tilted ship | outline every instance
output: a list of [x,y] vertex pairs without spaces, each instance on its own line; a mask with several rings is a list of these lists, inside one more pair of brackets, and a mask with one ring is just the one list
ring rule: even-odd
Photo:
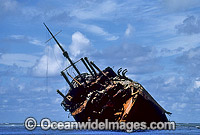
[[[57,92],[63,97],[63,101],[61,103],[65,111],[69,110],[71,114],[77,122],[86,122],[90,119],[92,121],[98,119],[98,121],[105,121],[106,118],[108,121],[121,122],[144,122],[148,123],[153,122],[167,122],[168,120],[165,114],[172,114],[161,107],[154,99],[144,88],[142,85],[130,79],[125,75],[127,71],[126,69],[122,71],[122,67],[116,73],[112,68],[108,67],[102,70],[96,65],[86,57],[79,60],[75,62],[72,61],[68,54],[59,43],[55,37],[51,32],[48,27],[44,24],[47,29],[51,35],[62,51],[64,56],[67,58],[70,64],[67,68],[62,71],[61,70],[61,74],[69,85],[70,89],[66,95],[63,95],[58,89]],[[76,62],[81,62],[86,68],[89,73],[81,73],[76,66]],[[67,71],[69,67],[71,67],[76,71],[77,75],[76,77],[72,77]],[[72,78],[71,82],[68,77]]]

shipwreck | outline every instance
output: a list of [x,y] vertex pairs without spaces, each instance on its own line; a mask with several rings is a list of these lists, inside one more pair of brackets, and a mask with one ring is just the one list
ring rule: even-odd
[[[75,62],[73,62],[69,56],[67,51],[62,47],[55,37],[51,32],[48,27],[44,24],[47,29],[57,44],[60,48],[64,56],[69,61],[70,65],[61,72],[61,74],[64,78],[68,84],[70,88],[67,94],[63,95],[58,89],[57,91],[63,98],[61,105],[65,111],[70,111],[71,114],[77,122],[85,122],[89,119],[93,122],[96,118],[99,121],[104,121],[106,118],[110,121],[125,122],[148,122],[146,123],[155,122],[167,122],[168,120],[165,114],[172,114],[168,112],[158,104],[154,98],[147,92],[141,84],[132,80],[126,76],[127,69],[123,70],[120,68],[116,73],[110,66],[102,70],[93,62],[89,61],[87,57],[82,58]],[[75,66],[77,62],[81,62],[83,66],[87,69],[88,73],[80,73],[79,69]],[[72,67],[75,71],[77,75],[74,77],[67,72],[69,67]],[[70,81],[68,77],[70,77],[72,81]]]

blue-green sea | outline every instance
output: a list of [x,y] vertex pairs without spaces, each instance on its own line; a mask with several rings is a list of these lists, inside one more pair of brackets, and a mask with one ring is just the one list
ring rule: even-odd
[[38,127],[34,130],[33,131],[29,131],[25,128],[23,124],[17,123],[2,123],[4,124],[0,124],[0,134],[3,135],[25,135],[29,134],[40,135],[61,135],[68,134],[66,135],[75,134],[92,134],[96,135],[101,134],[110,134],[108,135],[116,134],[120,134],[118,135],[125,134],[133,134],[152,135],[159,134],[168,135],[172,135],[176,134],[181,135],[200,135],[200,123],[177,123],[176,125],[176,129],[174,130],[150,130],[140,131],[129,133],[122,131],[110,131],[84,130],[61,130],[63,131],[55,130],[49,130],[45,131]]

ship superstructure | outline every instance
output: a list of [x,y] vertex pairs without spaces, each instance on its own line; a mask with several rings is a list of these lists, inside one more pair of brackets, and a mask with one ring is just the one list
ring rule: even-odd
[[[64,57],[66,57],[70,64],[67,68],[60,72],[68,84],[70,88],[67,94],[63,95],[58,89],[57,91],[63,98],[62,105],[65,111],[69,110],[71,114],[75,120],[81,122],[85,122],[89,120],[93,121],[97,119],[100,121],[104,121],[106,118],[110,121],[127,122],[148,122],[146,123],[155,122],[164,122],[168,121],[166,114],[172,114],[161,107],[154,99],[144,88],[142,85],[132,80],[126,76],[127,69],[123,70],[121,68],[116,72],[112,68],[108,67],[102,70],[93,62],[89,61],[87,57],[81,58],[75,62],[72,61],[68,54],[60,44],[55,37],[51,32],[48,27],[44,24],[47,29],[53,38],[60,48],[63,53]],[[84,73],[80,72],[76,65],[77,62],[81,62],[88,72]],[[66,71],[71,67],[76,71],[77,76],[74,77]],[[71,82],[68,77],[72,78]]]

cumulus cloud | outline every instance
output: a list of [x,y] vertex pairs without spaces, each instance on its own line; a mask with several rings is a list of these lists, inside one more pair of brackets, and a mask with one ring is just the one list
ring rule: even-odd
[[79,32],[75,32],[72,36],[72,42],[70,46],[69,45],[70,53],[71,53],[73,57],[75,57],[79,56],[79,57],[84,55],[88,55],[90,48],[91,50],[91,45],[90,40],[86,38],[83,34]]
[[132,25],[130,23],[129,25],[128,23],[127,28],[125,32],[125,36],[127,36],[127,37],[131,35],[134,29]]
[[[33,74],[37,76],[41,76],[45,77],[48,72],[48,76],[55,76],[59,75],[61,70],[65,68],[66,68],[67,64],[69,64],[65,57],[63,55],[60,49],[57,45],[53,45],[55,46],[47,46],[45,49],[45,53],[38,61],[34,66],[32,70],[33,70]],[[88,56],[91,52],[92,47],[89,39],[86,38],[83,34],[79,32],[75,32],[72,36],[72,42],[69,47],[69,54],[71,58],[76,60],[82,57],[83,56]]]
[[194,16],[191,16],[187,17],[187,18],[183,20],[183,23],[175,26],[176,30],[177,28],[178,33],[182,33],[190,35],[192,34],[196,34],[200,33],[200,19]]
[[59,74],[61,69],[63,68],[64,70],[64,66],[66,63],[64,61],[60,48],[56,45],[52,46],[53,47],[49,46],[46,46],[45,50],[45,54],[39,59],[32,69],[34,75],[36,76],[40,76],[45,77],[48,72],[48,76],[54,76]]

